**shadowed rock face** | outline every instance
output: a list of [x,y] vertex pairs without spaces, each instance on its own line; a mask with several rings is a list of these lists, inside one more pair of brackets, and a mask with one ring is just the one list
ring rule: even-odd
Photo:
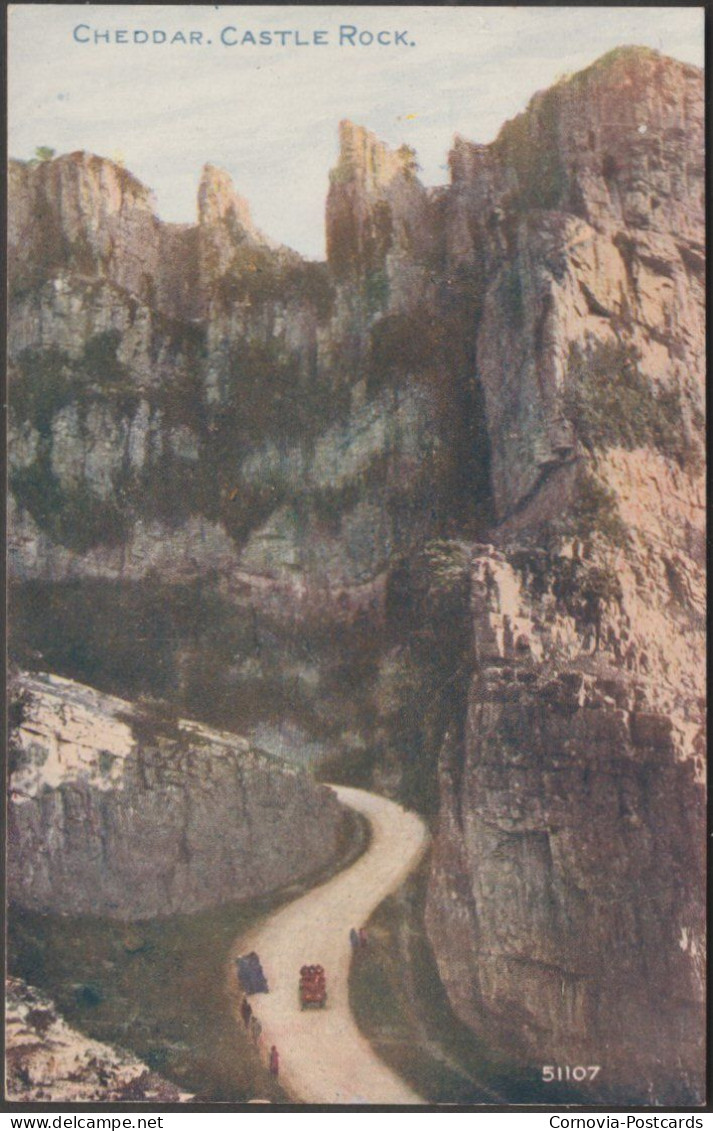
[[[33,634],[34,649],[54,648],[64,585],[201,586],[224,602],[226,626],[177,640],[170,670],[177,699],[198,656],[225,655],[226,687],[279,688],[288,716],[301,696],[351,735],[352,750],[384,748],[384,734],[406,734],[438,788],[438,819],[427,923],[444,984],[459,1016],[526,1064],[602,1064],[589,1097],[698,1104],[702,1093],[702,730],[705,525],[702,469],[704,349],[703,104],[701,72],[648,50],[626,47],[542,93],[487,146],[456,140],[449,187],[424,189],[408,148],[392,152],[364,129],[345,122],[327,201],[328,262],[314,265],[261,237],[223,172],[205,169],[196,226],[164,225],[155,217],[148,191],[111,163],[82,153],[11,171],[11,568],[28,593],[51,592],[54,626]],[[472,603],[431,624],[433,664],[407,578],[424,545],[434,538],[456,538]],[[373,767],[374,781],[398,790],[413,767],[404,752]],[[354,661],[344,678],[351,704],[335,694],[334,627]],[[414,704],[437,699],[449,687],[437,725],[422,726]],[[238,609],[251,628],[254,646],[237,636],[227,612]],[[458,639],[458,660],[448,669],[448,642]]]
[[[420,322],[413,305],[423,294],[424,266],[412,266],[405,230],[429,232],[422,213],[427,197],[404,155],[384,153],[391,177],[364,182],[363,163],[378,143],[353,127],[344,130],[339,189],[329,200],[330,231],[340,210],[358,212],[363,230],[354,243],[340,237],[330,265],[311,263],[261,237],[225,172],[207,165],[199,188],[197,225],[166,225],[153,214],[151,194],[122,169],[101,158],[78,152],[35,167],[13,162],[10,191],[11,354],[13,385],[13,561],[15,577],[58,580],[82,576],[141,581],[152,570],[173,580],[219,575],[230,585],[235,575],[276,578],[299,594],[300,584],[321,590],[372,583],[421,530],[438,529],[444,496],[461,473],[449,442],[461,427],[459,405],[444,395],[455,380],[455,359],[444,374],[440,354],[414,347],[404,361],[400,347]],[[380,243],[371,230],[382,221],[393,235]],[[337,263],[341,254],[352,273],[344,280]],[[355,152],[352,135],[363,138]]]
[[147,717],[128,703],[54,676],[27,677],[18,682],[23,717],[12,738],[8,840],[8,888],[11,899],[33,910],[134,919],[196,911],[220,903],[260,896],[327,867],[338,852],[342,810],[332,790],[315,784],[307,775],[252,748],[242,739],[186,721]]
[[582,1093],[628,1102],[702,1103],[705,983],[703,703],[643,670],[626,627],[626,577],[621,600],[602,615],[600,646],[595,648],[597,612],[586,594],[597,586],[598,568],[582,565],[567,596],[555,596],[563,564],[526,551],[506,553],[483,547],[473,555],[472,600],[475,664],[465,720],[443,748],[440,764],[441,813],[429,891],[427,926],[445,984],[457,1013],[480,1033],[529,1064],[601,1064],[601,1079]]

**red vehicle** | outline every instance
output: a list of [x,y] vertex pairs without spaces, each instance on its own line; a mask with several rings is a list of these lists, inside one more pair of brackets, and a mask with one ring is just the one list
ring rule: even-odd
[[319,965],[304,965],[300,970],[299,994],[301,1010],[310,1007],[324,1008],[327,1000],[326,979],[323,967]]

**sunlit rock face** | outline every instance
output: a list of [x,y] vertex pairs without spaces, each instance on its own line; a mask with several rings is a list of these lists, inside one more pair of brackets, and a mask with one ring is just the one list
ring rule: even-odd
[[130,704],[58,676],[36,676],[19,678],[16,695],[20,717],[12,735],[8,819],[8,888],[11,899],[31,910],[137,919],[192,911],[265,894],[327,867],[339,851],[342,811],[334,793],[298,770],[251,747],[245,740],[186,720],[152,716]]
[[[237,705],[259,734],[292,727],[348,754],[368,781],[439,811],[426,920],[443,982],[457,1015],[525,1066],[602,1064],[585,1095],[617,1102],[700,1103],[702,1091],[702,805],[704,594],[703,390],[704,361],[703,93],[701,71],[645,49],[623,48],[542,93],[487,146],[456,140],[448,187],[426,189],[409,148],[391,150],[363,128],[345,121],[326,202],[327,263],[310,263],[260,234],[224,172],[207,166],[199,189],[196,225],[163,225],[145,188],[108,161],[78,153],[35,167],[13,163],[10,186],[10,563],[27,643],[22,661],[41,666],[48,653],[66,676],[99,669],[105,690],[135,689],[156,676],[169,699],[206,705],[237,730]],[[410,588],[422,551],[436,540],[454,545],[471,602],[429,626]],[[125,645],[130,626],[153,652],[150,665]],[[406,794],[408,774],[438,786]],[[117,655],[99,647],[96,624],[109,633]],[[82,593],[91,612],[77,636]]]
[[595,1082],[582,1085],[583,1094],[630,1102],[704,1102],[704,670],[704,502],[702,472],[703,345],[702,88],[698,70],[634,49],[616,53],[541,95],[486,148],[458,142],[452,156],[454,184],[449,206],[450,258],[481,272],[483,295],[475,355],[485,394],[496,524],[491,545],[472,548],[471,611],[475,663],[465,717],[456,722],[440,758],[440,827],[434,854],[427,919],[441,974],[459,1017],[529,1065],[602,1065]]

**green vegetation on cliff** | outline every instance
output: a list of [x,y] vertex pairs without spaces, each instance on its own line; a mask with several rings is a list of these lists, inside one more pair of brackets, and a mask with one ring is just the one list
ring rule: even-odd
[[630,345],[618,342],[598,342],[583,350],[575,344],[571,345],[564,397],[564,413],[573,424],[581,442],[590,450],[622,447],[629,450],[648,447],[677,462],[682,468],[697,470],[702,452],[684,416],[680,389],[676,386],[658,388],[639,368],[640,354]]
[[555,599],[558,607],[573,617],[580,630],[594,627],[596,643],[598,647],[602,620],[605,609],[609,606],[622,604],[623,592],[619,578],[613,568],[556,553],[550,550],[541,549],[529,550],[520,549],[510,552],[509,559],[512,565],[524,578],[534,598],[538,600],[550,592]]
[[295,255],[281,255],[262,245],[243,243],[236,247],[230,267],[217,283],[217,294],[228,307],[235,303],[246,305],[270,303],[312,305],[320,321],[329,317],[333,311],[334,293],[326,264],[301,260]]
[[127,369],[118,361],[117,352],[121,338],[120,332],[111,330],[96,334],[88,339],[79,358],[71,358],[66,352],[53,348],[45,350],[26,349],[19,355],[10,380],[10,409],[13,418],[36,429],[42,439],[50,439],[54,420],[59,412],[70,405],[76,405],[81,423],[91,405],[98,402],[108,403],[119,413],[125,415],[135,411],[140,398],[132,386]]
[[561,207],[563,195],[567,186],[566,174],[562,165],[559,135],[559,117],[561,104],[556,87],[533,99],[526,111],[505,124],[493,145],[494,150],[499,153],[516,174],[517,186],[510,201],[512,207],[523,212],[533,209],[554,209]]
[[40,528],[55,542],[79,553],[84,553],[99,544],[110,546],[119,545],[125,540],[128,529],[128,516],[121,504],[113,499],[102,499],[92,493],[84,483],[71,487],[63,487],[52,471],[46,451],[42,453],[31,465],[13,472],[10,477],[10,484],[19,507],[26,509]]

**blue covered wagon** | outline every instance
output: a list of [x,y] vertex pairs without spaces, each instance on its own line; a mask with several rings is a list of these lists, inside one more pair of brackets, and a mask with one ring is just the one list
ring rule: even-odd
[[246,994],[267,993],[269,988],[257,953],[253,952],[237,958],[238,976],[242,988]]

